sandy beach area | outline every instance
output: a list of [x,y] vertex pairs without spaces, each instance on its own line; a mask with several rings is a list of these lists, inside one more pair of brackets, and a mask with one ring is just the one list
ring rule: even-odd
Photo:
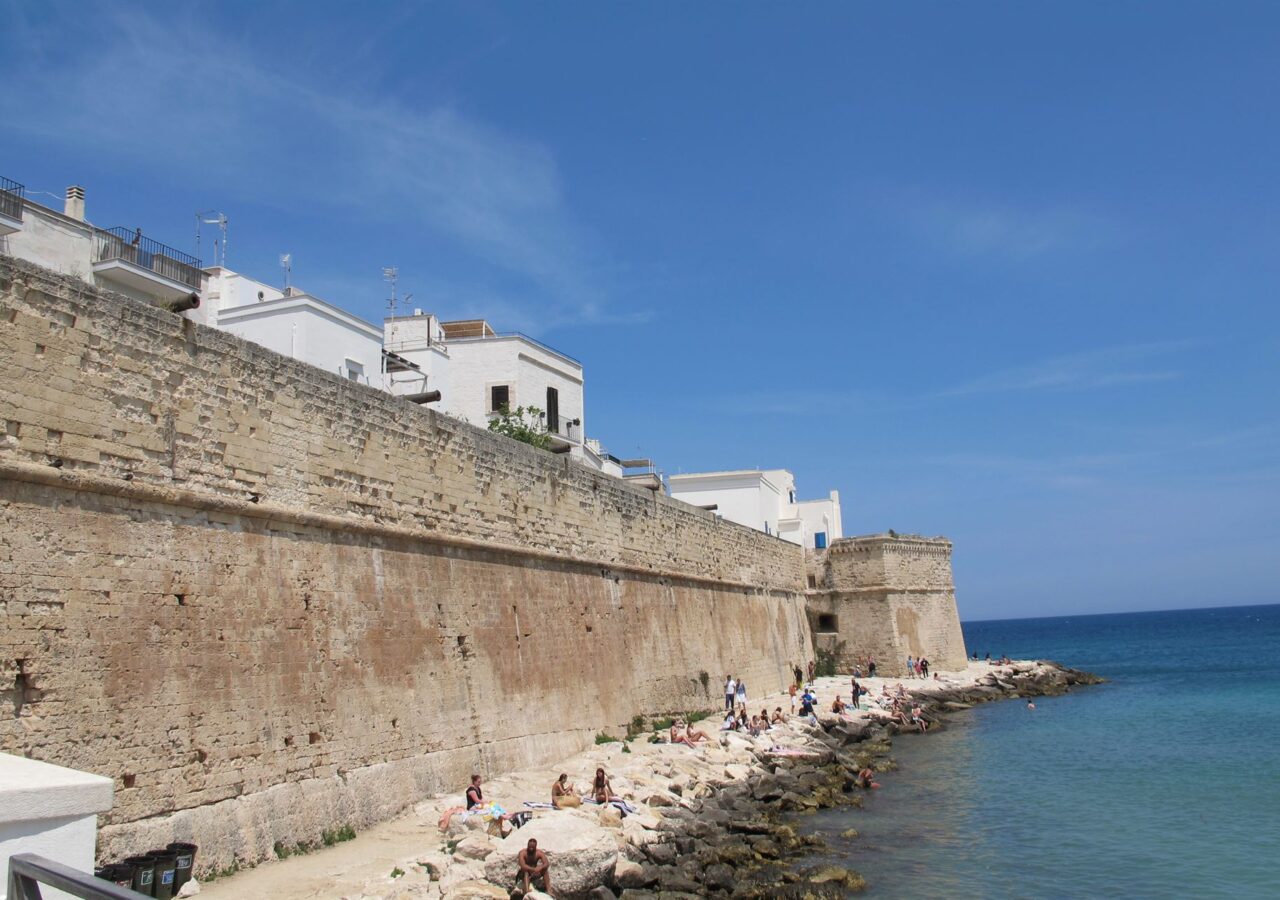
[[[750,714],[781,707],[788,720],[757,736],[721,730],[722,711],[693,725],[711,738],[695,747],[668,743],[666,731],[656,732],[662,743],[652,743],[648,732],[629,741],[596,745],[555,765],[484,777],[484,800],[498,803],[508,813],[531,811],[531,820],[504,839],[486,833],[484,820],[455,818],[446,832],[438,825],[443,811],[463,804],[464,784],[451,794],[423,798],[402,816],[362,832],[349,841],[271,862],[202,883],[200,894],[210,900],[346,898],[368,900],[408,900],[414,898],[506,897],[516,869],[515,854],[532,835],[550,853],[555,894],[580,893],[587,882],[644,888],[643,862],[661,861],[650,845],[667,840],[672,831],[663,821],[698,814],[706,800],[727,787],[780,772],[779,763],[833,758],[831,733],[838,730],[848,744],[858,730],[889,714],[866,709],[867,700],[901,688],[920,699],[973,689],[1014,694],[1014,679],[1045,678],[1045,663],[1018,662],[1004,667],[975,661],[961,671],[937,673],[938,678],[860,678],[868,693],[861,708],[839,717],[830,710],[835,696],[850,701],[850,677],[817,678],[813,683],[819,727],[790,714],[790,697],[784,694],[748,699]],[[607,770],[614,792],[637,811],[624,817],[615,808],[589,805],[567,810],[529,809],[525,803],[549,803],[552,784],[561,772],[585,795],[598,766]],[[773,753],[778,747],[794,751],[793,755]]]

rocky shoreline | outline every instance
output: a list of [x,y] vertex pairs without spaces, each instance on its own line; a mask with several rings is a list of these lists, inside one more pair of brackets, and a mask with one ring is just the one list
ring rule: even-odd
[[[822,756],[809,759],[758,755],[756,770],[743,782],[727,784],[700,802],[699,808],[666,810],[661,829],[671,836],[668,841],[644,845],[642,872],[627,884],[612,884],[623,900],[716,896],[743,898],[837,898],[866,888],[859,873],[830,864],[805,869],[804,858],[823,842],[819,836],[800,836],[788,821],[796,814],[840,806],[862,806],[862,792],[854,786],[857,773],[866,766],[879,773],[896,767],[890,755],[892,737],[906,728],[895,722],[846,723],[836,718],[805,729],[812,748]],[[1101,683],[1100,677],[1052,663],[1017,663],[993,668],[977,685],[908,690],[908,695],[922,707],[931,732],[943,727],[943,715],[992,700],[1062,694],[1074,686]]]
[[[848,718],[820,712],[818,726],[796,718],[756,738],[744,733],[715,731],[713,719],[703,723],[712,740],[695,748],[658,742],[658,735],[634,735],[630,744],[607,745],[585,753],[565,767],[607,766],[615,791],[638,810],[624,817],[611,806],[535,811],[532,820],[503,839],[489,835],[483,820],[454,818],[443,834],[434,825],[448,798],[425,801],[414,810],[425,843],[440,845],[399,861],[389,875],[364,882],[359,892],[309,893],[305,896],[341,896],[346,900],[454,900],[510,897],[515,886],[515,854],[532,837],[550,855],[555,897],[642,900],[691,897],[781,898],[840,898],[866,887],[859,873],[833,865],[806,864],[806,858],[824,845],[820,836],[799,834],[793,824],[797,815],[826,808],[862,805],[862,792],[854,783],[859,770],[890,771],[892,738],[905,727],[865,709]],[[934,731],[945,727],[946,714],[992,700],[1060,694],[1077,685],[1099,684],[1101,678],[1050,662],[1017,662],[1006,665],[971,664],[968,671],[936,679],[901,682]],[[537,771],[495,780],[485,797],[511,797],[546,792],[553,775]],[[829,709],[833,696],[850,694],[848,678],[819,679],[817,690],[823,708]],[[253,890],[250,873],[208,886],[210,895],[245,896],[234,888]],[[876,679],[871,688],[897,684],[898,679]],[[517,812],[515,800],[505,800],[506,811]],[[767,698],[771,708],[780,698]]]

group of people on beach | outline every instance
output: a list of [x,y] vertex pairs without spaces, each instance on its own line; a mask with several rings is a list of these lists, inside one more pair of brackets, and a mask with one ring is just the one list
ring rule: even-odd
[[[929,726],[920,705],[909,696],[901,682],[891,689],[887,683],[876,696],[859,679],[876,677],[877,666],[873,657],[868,656],[864,665],[854,665],[850,682],[851,700],[848,704],[838,692],[831,702],[830,711],[841,718],[851,718],[851,710],[862,711],[864,697],[873,716],[893,720],[905,727],[925,732]],[[725,717],[721,730],[744,732],[756,737],[788,721],[781,706],[770,713],[766,707],[754,715],[748,714],[745,680],[726,674],[724,687]],[[473,775],[465,793],[465,806],[453,807],[444,811],[438,827],[446,831],[453,815],[481,815],[490,821],[489,832],[501,837],[524,825],[533,814],[529,812],[508,813],[496,803],[485,803],[480,775]],[[585,802],[631,808],[616,796],[604,767],[597,768],[588,790],[581,792],[563,772],[551,786],[550,807],[556,809],[578,808]],[[550,860],[533,839],[517,853],[518,879],[526,893],[536,886],[551,893]],[[810,660],[807,672],[798,665],[790,666],[795,679],[789,689],[792,713],[817,725],[818,699],[814,684],[814,663]],[[695,729],[682,718],[676,718],[668,730],[669,743],[695,747],[712,739],[706,732]],[[907,657],[908,677],[929,678],[929,660]],[[858,774],[854,783],[864,790],[878,788],[872,768],[864,767]]]
[[[1009,656],[1003,655],[993,662],[990,652],[985,653],[985,660],[988,664],[997,665],[1011,665],[1013,661]],[[979,661],[979,654],[975,650],[971,657],[972,661]]]

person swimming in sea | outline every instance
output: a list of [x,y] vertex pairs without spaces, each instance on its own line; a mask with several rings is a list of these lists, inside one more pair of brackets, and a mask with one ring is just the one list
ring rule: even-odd
[[1035,703],[1029,699],[1027,703],[1027,710],[1035,710],[1036,708]]

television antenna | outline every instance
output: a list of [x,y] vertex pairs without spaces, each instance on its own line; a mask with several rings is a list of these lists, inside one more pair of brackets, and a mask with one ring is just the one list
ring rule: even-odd
[[201,258],[202,227],[206,225],[215,225],[220,233],[214,240],[214,265],[225,267],[228,227],[229,221],[227,216],[218,210],[205,210],[196,213],[196,257]]
[[391,290],[391,295],[388,301],[389,318],[394,318],[397,316],[398,306],[397,293],[398,267],[382,267],[383,280],[390,284]]
[[290,291],[290,282],[292,261],[292,257],[290,253],[285,253],[280,255],[279,259],[279,263],[284,271],[284,289],[286,294]]

